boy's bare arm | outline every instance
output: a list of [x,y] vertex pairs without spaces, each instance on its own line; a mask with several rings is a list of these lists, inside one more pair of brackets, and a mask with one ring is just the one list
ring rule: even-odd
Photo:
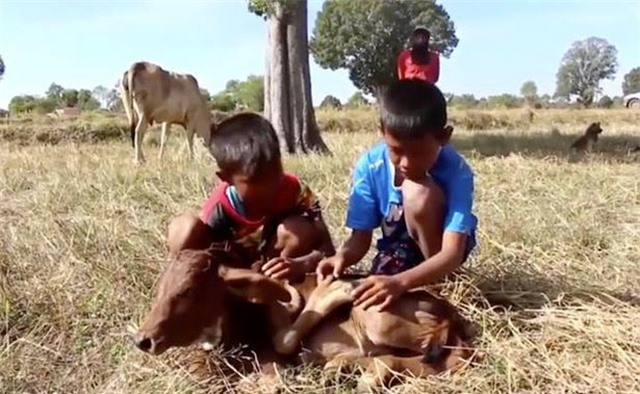
[[396,279],[401,283],[402,288],[406,290],[436,282],[454,271],[460,264],[464,256],[467,234],[445,231],[443,237],[441,250],[413,268],[396,275]]
[[320,244],[317,250],[314,250],[302,258],[305,272],[314,272],[322,259],[326,257],[334,256],[336,253],[335,247],[328,228],[322,217],[314,222],[314,226],[318,232],[321,238]]
[[325,257],[333,256],[336,252],[334,244],[328,228],[323,218],[321,218],[315,222],[314,225],[317,229],[322,239],[319,249],[319,251],[323,253]]
[[321,261],[318,265],[316,272],[320,277],[330,274],[339,275],[346,268],[359,262],[366,254],[370,247],[373,231],[353,230],[350,236],[339,249],[335,255]]
[[337,253],[337,256],[342,260],[344,268],[348,267],[357,263],[365,256],[371,245],[373,231],[353,230],[349,238],[346,240]]

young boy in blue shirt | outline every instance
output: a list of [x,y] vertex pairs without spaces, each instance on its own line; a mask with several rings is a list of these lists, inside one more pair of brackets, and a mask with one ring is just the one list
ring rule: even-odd
[[382,310],[407,290],[439,281],[459,267],[476,245],[477,218],[472,212],[474,177],[472,170],[461,155],[448,143],[453,130],[447,123],[446,101],[440,90],[434,85],[419,79],[397,80],[385,90],[381,97],[380,127],[384,141],[373,146],[360,157],[355,165],[345,225],[353,231],[335,255],[322,261],[316,270],[320,277],[329,274],[339,277],[344,269],[359,262],[368,253],[374,228],[382,227],[382,237],[377,242],[377,253],[373,260],[371,274],[354,292],[355,304],[364,308],[375,307]]

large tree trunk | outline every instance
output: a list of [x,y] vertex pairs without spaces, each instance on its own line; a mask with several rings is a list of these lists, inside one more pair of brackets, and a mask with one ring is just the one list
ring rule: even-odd
[[316,121],[312,100],[309,64],[309,57],[307,31],[307,0],[299,0],[293,2],[291,8],[285,10],[278,2],[275,6],[275,11],[268,19],[268,51],[267,70],[265,78],[265,117],[271,121],[279,136],[282,148],[289,153],[307,153],[311,152],[330,153],[320,135],[320,131]]
[[288,58],[286,42],[286,15],[281,6],[276,6],[276,13],[268,18],[269,40],[268,48],[269,78],[269,107],[270,113],[267,117],[273,125],[278,135],[282,149],[290,153],[295,153],[295,148],[293,136],[291,132],[289,111],[288,66]]

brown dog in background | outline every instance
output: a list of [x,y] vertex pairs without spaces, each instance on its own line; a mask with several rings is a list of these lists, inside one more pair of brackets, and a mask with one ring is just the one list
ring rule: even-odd
[[591,152],[594,145],[598,140],[598,135],[603,132],[599,122],[594,122],[589,125],[584,134],[584,135],[579,138],[572,144],[570,148],[576,151],[581,153],[585,152]]

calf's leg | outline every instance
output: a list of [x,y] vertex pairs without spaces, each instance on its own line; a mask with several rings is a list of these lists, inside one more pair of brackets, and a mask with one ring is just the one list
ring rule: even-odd
[[353,296],[350,294],[353,287],[352,283],[340,281],[332,281],[332,277],[329,276],[318,283],[318,286],[314,289],[301,312],[292,324],[286,323],[280,323],[273,341],[274,347],[278,353],[285,354],[291,354],[297,349],[300,342],[315,327],[334,310],[345,303],[353,302]]

